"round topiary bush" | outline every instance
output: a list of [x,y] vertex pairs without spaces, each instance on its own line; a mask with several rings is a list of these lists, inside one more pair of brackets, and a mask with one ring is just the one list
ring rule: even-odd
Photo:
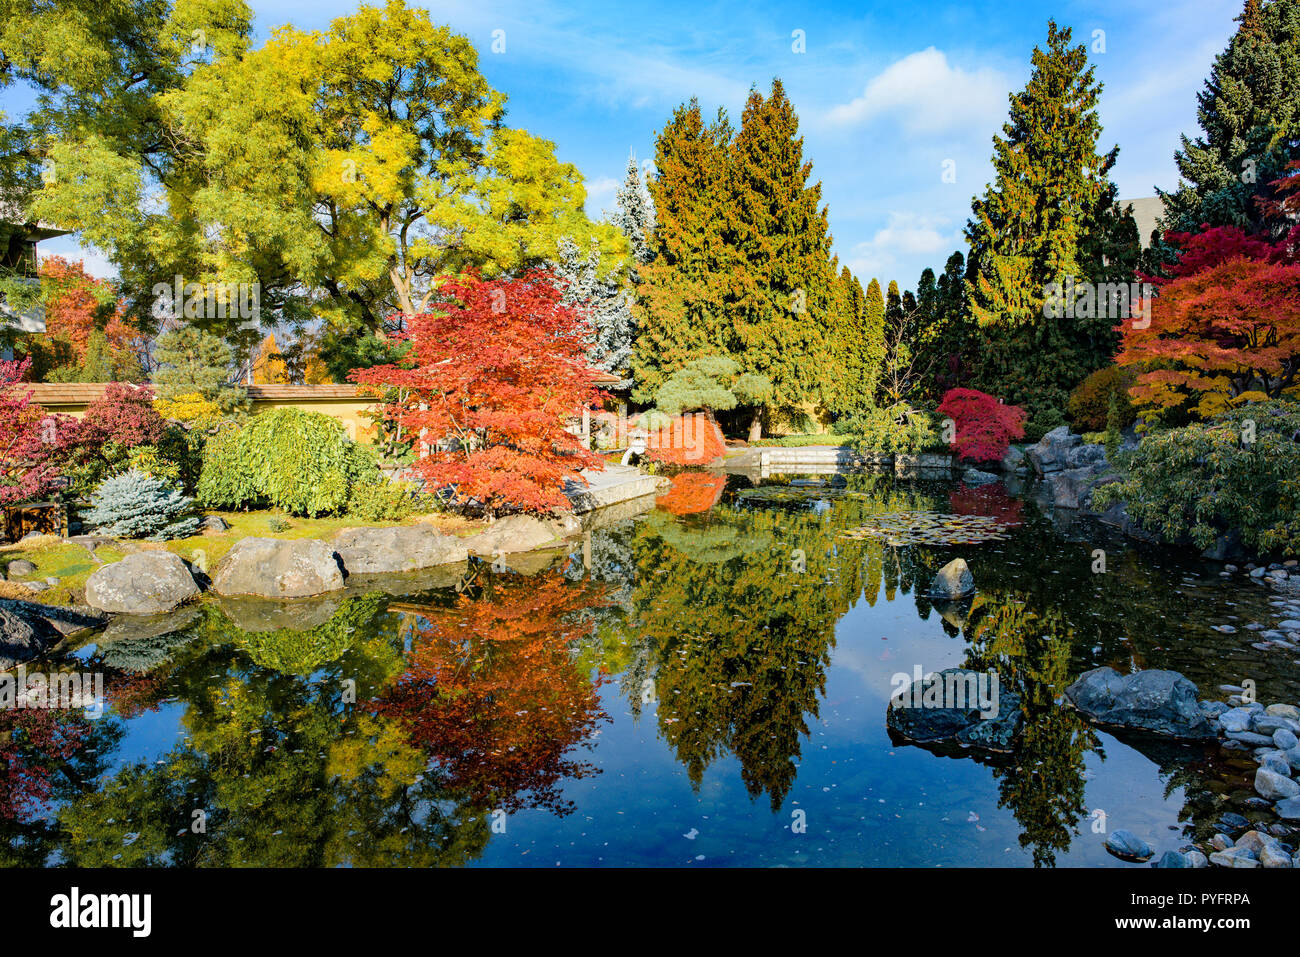
[[1067,407],[1070,422],[1075,432],[1100,432],[1106,429],[1111,392],[1115,393],[1120,428],[1126,427],[1136,420],[1136,411],[1130,400],[1128,391],[1136,382],[1136,372],[1132,369],[1112,365],[1096,370],[1085,378],[1072,392]]
[[344,511],[356,485],[379,480],[374,452],[350,439],[340,422],[324,414],[285,407],[258,414],[241,428],[229,428],[210,438],[206,446],[198,489],[198,500],[207,507],[236,508],[271,506],[296,515],[314,516]]

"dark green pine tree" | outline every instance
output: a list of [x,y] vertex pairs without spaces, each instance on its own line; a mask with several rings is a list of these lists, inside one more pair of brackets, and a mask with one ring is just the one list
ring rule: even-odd
[[[752,89],[731,151],[732,169],[728,231],[736,255],[734,271],[728,277],[732,355],[746,371],[767,376],[774,386],[768,412],[794,423],[806,421],[834,388],[827,375],[831,368],[831,245],[826,208],[821,205],[821,183],[808,183],[813,165],[805,160],[796,114],[779,80],[774,80],[768,97]],[[761,437],[761,414],[756,413],[750,429],[751,440]]]
[[[834,389],[828,397],[827,407],[838,418],[867,412],[873,405],[884,352],[883,310],[870,308],[860,282],[846,266],[841,268],[835,289],[835,308],[832,314],[833,369],[836,381]],[[877,283],[874,287],[878,296],[879,288]]]
[[[1033,72],[1025,90],[1012,95],[1008,120],[994,140],[995,181],[972,204],[973,217],[965,227],[971,258],[967,288],[975,328],[973,386],[1029,410],[1031,434],[1061,423],[1068,393],[1084,376],[1109,361],[1114,341],[1098,331],[1115,320],[1058,318],[1045,316],[1046,288],[1052,283],[1093,281],[1089,272],[1113,227],[1103,214],[1112,188],[1107,174],[1116,152],[1101,156],[1096,150],[1101,125],[1096,108],[1100,89],[1083,45],[1071,46],[1071,31],[1049,21],[1047,49],[1036,47],[1032,54]],[[1102,251],[1104,259],[1118,258],[1114,252]]]
[[[1242,14],[1235,18],[1239,26],[1224,51],[1219,54],[1198,98],[1198,121],[1202,132],[1195,140],[1182,136],[1182,148],[1174,154],[1181,182],[1173,193],[1158,191],[1167,207],[1157,231],[1196,232],[1203,223],[1213,226],[1236,225],[1250,232],[1265,232],[1279,237],[1289,226],[1264,214],[1254,199],[1270,192],[1268,184],[1277,179],[1288,162],[1300,157],[1300,0],[1246,0]],[[1162,250],[1160,259],[1170,259],[1169,250]]]
[[722,110],[710,124],[705,124],[697,100],[679,107],[656,139],[655,176],[646,183],[655,208],[651,260],[638,268],[636,319],[638,331],[633,357],[636,401],[651,403],[666,378],[691,360],[706,355],[730,354],[730,339],[725,312],[733,255],[723,233],[729,213],[729,152],[733,129]]

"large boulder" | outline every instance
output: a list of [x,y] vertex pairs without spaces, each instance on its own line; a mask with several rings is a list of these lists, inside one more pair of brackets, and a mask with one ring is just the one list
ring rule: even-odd
[[24,610],[30,603],[0,600],[0,670],[7,670],[38,657],[61,640],[62,636],[54,626],[42,617]]
[[93,607],[108,612],[132,614],[155,614],[170,611],[199,593],[199,589],[189,569],[181,558],[173,552],[159,549],[135,552],[116,562],[102,566],[90,575],[85,588],[87,603]]
[[1099,444],[1083,444],[1070,448],[1065,455],[1065,468],[1074,469],[1092,466],[1106,466],[1108,462],[1105,447]]
[[488,529],[473,536],[461,540],[460,544],[473,554],[490,557],[496,555],[522,552],[559,544],[563,541],[566,528],[561,522],[549,521],[527,515],[512,515],[495,521]]
[[343,588],[344,575],[334,549],[324,542],[313,539],[285,540],[251,537],[241,540],[218,562],[212,574],[212,590],[221,595],[255,595],[271,598],[293,598],[314,596]]
[[[1023,721],[1019,695],[1002,689],[997,695],[992,715],[984,716],[974,689],[983,688],[989,693],[990,674],[954,668],[938,672],[915,693],[920,700],[915,700],[911,688],[891,698],[886,717],[886,725],[893,733],[910,742],[936,745],[943,744],[973,747],[999,752],[1010,752]],[[927,703],[925,689],[932,689],[937,696],[939,687],[945,689],[938,707]]]
[[938,571],[930,587],[929,594],[932,599],[953,601],[973,593],[976,588],[973,575],[963,558],[955,558]]
[[1044,480],[1051,488],[1053,506],[1060,508],[1078,509],[1089,504],[1092,491],[1103,474],[1105,467],[1093,465],[1049,473]]
[[1013,445],[1009,445],[1006,451],[1000,461],[1000,469],[1005,473],[1011,474],[1026,470],[1025,459],[1025,455],[1020,449]]
[[1049,432],[1036,444],[1026,451],[1026,458],[1039,476],[1067,468],[1067,458],[1069,451],[1082,443],[1082,437],[1070,433],[1067,426],[1062,426]]
[[469,553],[464,541],[453,536],[441,534],[427,524],[401,527],[345,529],[334,538],[334,548],[349,575],[404,572],[465,561]]
[[1217,731],[1199,705],[1196,685],[1178,672],[1152,669],[1121,675],[1110,667],[1100,667],[1084,673],[1066,691],[1066,696],[1078,710],[1095,722],[1185,739],[1217,739]]

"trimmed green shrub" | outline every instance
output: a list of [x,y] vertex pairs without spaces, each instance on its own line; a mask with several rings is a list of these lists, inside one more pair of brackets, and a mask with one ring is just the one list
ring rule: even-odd
[[258,414],[241,428],[229,428],[208,439],[198,486],[198,500],[208,507],[239,508],[269,505],[295,515],[313,516],[344,511],[356,486],[379,480],[374,452],[349,438],[340,422],[324,414],[284,407]]
[[412,515],[424,513],[434,510],[434,500],[412,483],[381,480],[376,482],[362,484],[355,487],[349,507],[349,514],[368,522],[383,521],[399,521]]
[[145,538],[155,541],[185,537],[196,533],[200,522],[192,499],[183,495],[175,485],[165,479],[132,468],[126,472],[105,480],[92,495],[92,508],[81,517],[101,534],[123,538]]
[[835,430],[840,435],[853,437],[852,444],[861,451],[913,454],[925,451],[948,451],[934,427],[933,415],[925,411],[916,409],[904,401],[885,408],[875,408],[843,418],[836,423]]
[[1101,432],[1107,428],[1110,396],[1115,393],[1119,428],[1123,429],[1135,421],[1136,411],[1129,398],[1128,390],[1136,382],[1136,372],[1132,369],[1112,365],[1096,370],[1085,378],[1071,393],[1067,406],[1070,423],[1075,432]]
[[1245,546],[1266,553],[1300,554],[1300,405],[1284,401],[1251,403],[1206,422],[1146,435],[1137,449],[1119,456],[1128,473],[1122,481],[1098,487],[1093,494],[1094,508],[1104,508],[1123,500],[1130,517],[1143,528],[1160,534],[1169,543],[1189,540],[1201,549],[1208,548],[1219,535],[1236,530]]

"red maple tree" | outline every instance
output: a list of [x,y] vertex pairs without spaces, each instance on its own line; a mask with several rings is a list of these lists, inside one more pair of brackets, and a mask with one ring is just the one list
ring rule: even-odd
[[20,362],[0,361],[0,504],[11,504],[40,498],[52,488],[60,473],[53,460],[56,449],[49,426],[53,420],[45,410],[31,402],[31,390],[21,386],[22,377],[30,365],[29,358]]
[[1159,280],[1159,295],[1152,301],[1149,322],[1127,322],[1121,325],[1122,346],[1115,362],[1143,369],[1130,393],[1137,404],[1161,409],[1179,406],[1195,398],[1199,415],[1210,415],[1247,398],[1274,398],[1295,384],[1300,366],[1300,252],[1289,242],[1272,243],[1232,227],[1217,227],[1195,235],[1169,234],[1184,251],[1166,279]]
[[95,277],[86,272],[83,261],[74,261],[52,255],[41,259],[39,273],[45,285],[44,302],[46,334],[52,337],[65,339],[71,346],[78,362],[85,358],[91,334],[99,327],[103,329],[110,351],[114,353],[131,348],[139,335],[125,316],[125,303],[116,301],[116,292],[112,283]]
[[579,473],[582,468],[602,469],[603,461],[567,429],[583,408],[595,408],[602,395],[586,362],[586,323],[576,311],[564,305],[550,276],[536,271],[515,279],[483,280],[471,274],[444,285],[435,311],[406,317],[405,330],[394,335],[410,340],[411,350],[403,362],[353,371],[349,377],[378,396],[394,390],[403,398],[385,404],[382,415],[405,433],[418,436],[416,470],[434,487],[450,486],[459,504],[475,504],[488,512],[565,510],[570,506],[562,488],[570,480],[585,484]]
[[981,462],[1001,460],[1012,441],[1023,437],[1026,413],[1022,407],[1000,403],[994,396],[973,389],[955,388],[946,392],[937,411],[940,416],[952,419],[955,427],[952,446],[960,459]]

